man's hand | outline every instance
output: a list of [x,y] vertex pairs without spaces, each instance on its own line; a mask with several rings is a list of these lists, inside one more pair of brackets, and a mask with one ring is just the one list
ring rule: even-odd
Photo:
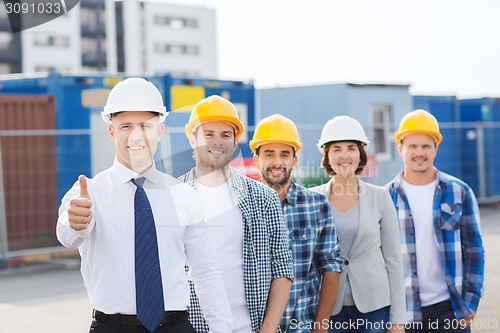
[[68,210],[68,218],[70,227],[75,230],[78,231],[86,229],[88,225],[91,220],[91,211],[92,203],[89,196],[87,188],[87,180],[85,176],[81,175],[78,177],[80,188],[80,196],[71,200],[70,202],[70,206]]
[[405,331],[405,325],[403,324],[395,324],[391,325],[387,332],[390,333],[404,333]]
[[471,313],[471,316],[470,316],[465,319],[460,320],[460,327],[463,328],[471,326],[473,320],[476,314],[476,312],[470,309],[469,309]]

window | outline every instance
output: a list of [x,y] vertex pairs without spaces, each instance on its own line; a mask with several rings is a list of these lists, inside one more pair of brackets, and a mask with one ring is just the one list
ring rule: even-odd
[[199,54],[199,50],[198,46],[194,45],[190,45],[186,46],[186,54],[196,55]]
[[96,8],[96,12],[97,20],[98,22],[101,27],[105,27],[106,23],[106,13],[104,8],[102,7],[98,7]]
[[170,22],[170,27],[172,27],[174,29],[180,29],[184,28],[184,20],[182,19],[172,19]]
[[82,58],[84,62],[93,61],[97,61],[98,55],[98,40],[93,38],[84,38],[86,37],[82,38]]
[[13,37],[11,33],[7,32],[0,32],[0,49],[4,49],[4,50],[9,48],[11,44]]
[[196,19],[185,19],[184,25],[187,27],[192,28],[197,28],[198,26],[198,20]]
[[65,48],[69,47],[70,42],[69,41],[69,37],[65,36],[59,36],[44,34],[37,34],[35,37],[35,45],[40,46],[46,46],[65,47]]
[[158,53],[168,53],[169,51],[169,45],[164,43],[156,43],[155,46],[155,52]]
[[81,15],[80,13],[81,19],[81,23],[82,29],[90,31],[96,31],[97,29],[97,23],[96,16],[95,12],[90,9],[91,8],[81,8]]
[[169,25],[169,21],[170,21],[169,17],[157,15],[154,16],[154,21],[155,25]]
[[6,74],[11,73],[11,68],[9,64],[5,63],[0,63],[0,74]]
[[388,105],[376,105],[372,107],[373,121],[373,136],[374,140],[373,144],[376,156],[378,161],[386,161],[391,159],[390,132],[390,121],[391,107]]
[[198,20],[193,18],[187,18],[171,17],[159,15],[155,15],[154,18],[154,23],[157,25],[162,25],[167,26],[173,29],[196,28],[198,27]]
[[198,55],[199,53],[199,47],[196,45],[189,45],[173,44],[169,44],[157,42],[156,44],[155,42],[155,52],[158,53],[167,53],[177,55],[187,54],[188,55]]
[[174,54],[174,55],[177,54],[177,55],[184,54],[185,52],[185,46],[181,45],[169,45],[169,53]]

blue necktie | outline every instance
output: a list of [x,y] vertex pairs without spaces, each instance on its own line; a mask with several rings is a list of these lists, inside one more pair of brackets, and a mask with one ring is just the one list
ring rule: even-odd
[[164,301],[158,250],[158,244],[154,219],[150,204],[147,196],[142,186],[146,178],[140,178],[131,180],[137,187],[134,200],[135,228],[135,272],[136,302],[137,318],[151,333],[155,330],[165,317]]

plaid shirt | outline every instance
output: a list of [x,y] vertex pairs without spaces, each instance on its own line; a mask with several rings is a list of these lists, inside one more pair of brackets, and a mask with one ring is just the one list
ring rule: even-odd
[[[457,319],[464,319],[471,315],[469,309],[476,311],[481,296],[484,277],[484,251],[479,226],[479,209],[473,192],[467,184],[457,178],[436,170],[438,180],[434,197],[433,212],[436,240],[444,267],[451,303]],[[402,248],[405,271],[407,310],[410,314],[410,321],[422,321],[422,308],[419,293],[417,274],[414,225],[407,197],[402,187],[402,172],[389,185],[390,193],[397,210],[400,224]]]
[[320,283],[323,272],[329,271],[334,272],[341,272],[342,259],[330,204],[324,195],[307,189],[292,182],[286,197],[282,202],[283,211],[288,225],[291,249],[293,254],[295,273],[295,280],[292,286],[286,310],[280,324],[282,332],[298,332],[298,329],[288,331],[291,319],[295,319],[297,323],[310,323],[315,321],[319,298]]
[[[231,167],[231,174],[230,183],[238,198],[238,207],[241,211],[243,220],[243,259],[244,287],[247,304],[249,309],[253,332],[259,332],[266,308],[268,295],[272,279],[284,277],[294,280],[292,256],[287,235],[287,231],[277,192],[260,183],[239,174]],[[191,288],[191,303],[189,319],[197,332],[209,332],[206,324],[193,288]],[[178,178],[194,188],[195,182],[194,173],[196,169]]]

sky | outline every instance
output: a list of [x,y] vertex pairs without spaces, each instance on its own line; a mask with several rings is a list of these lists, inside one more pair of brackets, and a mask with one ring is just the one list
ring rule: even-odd
[[415,95],[453,95],[461,98],[478,97],[500,97],[500,0],[281,0],[156,0],[172,4],[193,5],[216,9],[218,71],[220,79],[253,80],[257,88],[296,86],[337,83],[360,83],[409,84],[411,93]]

